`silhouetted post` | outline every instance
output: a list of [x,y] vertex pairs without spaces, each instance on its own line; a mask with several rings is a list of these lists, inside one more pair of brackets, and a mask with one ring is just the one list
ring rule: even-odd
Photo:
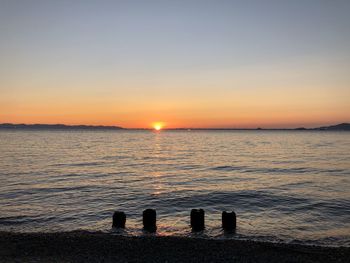
[[205,217],[204,210],[202,209],[193,209],[191,210],[190,221],[192,229],[192,231],[196,232],[204,230],[205,226]]
[[234,211],[230,212],[223,211],[222,214],[222,228],[227,231],[232,231],[236,229],[236,215]]
[[119,228],[125,228],[126,218],[126,216],[124,212],[119,211],[115,211],[113,215],[113,220],[112,227]]
[[156,223],[156,210],[152,209],[147,209],[143,211],[143,223],[144,229],[150,232],[155,232],[157,228]]

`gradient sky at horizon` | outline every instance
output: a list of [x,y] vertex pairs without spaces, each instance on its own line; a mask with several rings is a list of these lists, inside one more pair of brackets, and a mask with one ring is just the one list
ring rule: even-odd
[[350,1],[333,0],[259,1],[179,1],[34,1],[0,0],[0,122],[27,123],[51,123],[119,125],[125,127],[148,127],[155,121],[165,122],[168,127],[311,127],[350,121]]

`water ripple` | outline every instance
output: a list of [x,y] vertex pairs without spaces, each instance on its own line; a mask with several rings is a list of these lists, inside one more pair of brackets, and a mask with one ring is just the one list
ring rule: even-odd
[[[279,132],[185,131],[153,133],[145,131],[100,132],[0,131],[0,230],[17,231],[65,231],[81,229],[111,231],[111,216],[116,209],[127,212],[127,228],[124,232],[129,235],[142,235],[142,211],[146,208],[157,208],[159,235],[192,235],[189,229],[189,213],[192,208],[203,208],[206,212],[206,228],[202,237],[221,238],[239,238],[327,245],[350,245],[350,135],[345,133],[309,132]],[[236,210],[238,226],[235,236],[226,236],[220,228],[222,210]]]

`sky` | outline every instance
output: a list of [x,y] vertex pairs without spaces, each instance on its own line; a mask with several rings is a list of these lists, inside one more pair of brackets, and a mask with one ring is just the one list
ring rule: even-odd
[[149,128],[155,121],[163,122],[167,128],[185,127],[218,128],[272,128],[313,127],[350,121],[350,1],[332,0],[255,0],[236,1],[216,0],[209,1],[181,0],[102,1],[0,0],[0,123],[49,123],[104,125],[116,125],[128,128]]

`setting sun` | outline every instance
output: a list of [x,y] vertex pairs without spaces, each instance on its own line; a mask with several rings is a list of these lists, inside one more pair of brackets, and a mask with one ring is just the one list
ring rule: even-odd
[[157,131],[159,131],[163,128],[163,124],[158,122],[153,124],[153,128]]

